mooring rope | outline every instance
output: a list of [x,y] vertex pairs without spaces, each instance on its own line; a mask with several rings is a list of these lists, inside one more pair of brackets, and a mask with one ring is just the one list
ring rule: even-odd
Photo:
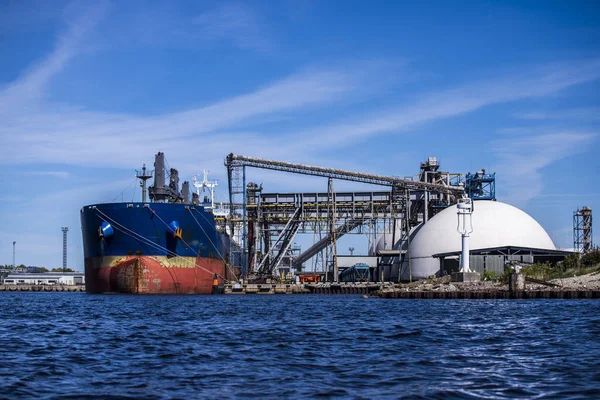
[[[227,262],[227,261],[219,250],[212,241],[207,233],[199,222],[194,216],[193,213],[190,213],[193,218],[210,242],[217,252],[219,256],[223,261],[236,281],[237,282],[239,281],[238,280],[229,262]],[[194,208],[191,210],[194,210],[208,222],[210,223],[202,213],[198,210]]]
[[[96,211],[104,217],[105,219],[114,224],[116,229],[120,230],[124,233],[131,237],[135,238],[142,241],[158,250],[163,251],[169,255],[180,257],[177,253],[173,252],[166,248],[141,235],[121,224],[116,221],[98,209],[96,207]],[[182,258],[182,261],[193,265],[198,267],[206,272],[211,274],[215,274],[223,279],[227,281],[222,275],[216,272],[207,269],[199,265],[195,262],[190,261],[186,258]]]
[[[231,269],[229,265],[210,238],[210,237],[201,225],[196,219],[190,211],[190,214],[202,230],[205,235],[217,253],[221,258],[232,274],[232,275],[235,279],[235,275]],[[156,211],[151,209],[153,213],[167,228],[171,229],[171,228],[160,216]],[[185,245],[187,246],[191,249],[192,247],[182,238],[180,238]],[[226,280],[224,277],[222,278]],[[236,281],[237,283],[237,279],[236,277]]]

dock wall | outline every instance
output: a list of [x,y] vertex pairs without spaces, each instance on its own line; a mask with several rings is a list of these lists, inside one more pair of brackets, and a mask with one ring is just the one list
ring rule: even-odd
[[6,285],[0,285],[0,292],[5,291],[16,291],[45,292],[85,292],[85,285],[20,285],[8,284]]
[[375,295],[382,298],[395,299],[600,299],[600,291],[594,290],[527,290],[517,291],[498,290],[494,291],[450,291],[446,292],[442,291],[401,291],[377,292]]

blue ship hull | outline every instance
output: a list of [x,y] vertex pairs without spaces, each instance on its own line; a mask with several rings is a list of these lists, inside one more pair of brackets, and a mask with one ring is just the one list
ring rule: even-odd
[[213,215],[205,211],[202,206],[179,203],[111,203],[86,206],[81,209],[81,218],[87,287],[89,292],[160,293],[211,293],[233,275],[228,270],[229,237],[217,230]]

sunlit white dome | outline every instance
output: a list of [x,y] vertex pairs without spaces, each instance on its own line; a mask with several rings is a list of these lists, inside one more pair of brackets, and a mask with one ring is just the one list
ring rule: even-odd
[[[555,246],[550,237],[538,222],[521,210],[508,204],[494,201],[475,201],[472,219],[473,231],[470,236],[470,249],[477,249],[508,246],[556,250]],[[413,278],[423,278],[434,274],[440,270],[439,260],[431,256],[435,254],[461,251],[461,236],[457,231],[457,205],[445,209],[424,224],[411,241],[410,256]]]

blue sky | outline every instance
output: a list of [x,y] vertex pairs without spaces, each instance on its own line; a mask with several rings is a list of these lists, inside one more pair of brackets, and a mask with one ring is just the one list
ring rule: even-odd
[[[538,220],[559,247],[572,247],[572,212],[585,204],[600,213],[600,134],[600,6],[598,2],[510,1],[417,2],[355,1],[206,2],[202,1],[53,2],[27,1],[0,1],[0,141],[3,190],[0,194],[0,264],[12,264],[12,242],[17,240],[17,264],[62,266],[62,226],[69,226],[69,267],[83,270],[79,210],[84,204],[140,198],[139,188],[134,192],[134,169],[152,164],[155,152],[164,151],[170,166],[178,167],[183,180],[208,168],[221,185],[218,197],[226,198],[226,177],[222,159],[230,152],[246,155],[399,176],[415,175],[420,161],[436,155],[444,170],[467,173],[483,167],[497,173],[497,198],[521,208]],[[326,190],[326,180],[253,170],[248,179],[263,182],[267,191]],[[347,183],[337,183],[337,189],[357,188]]]

